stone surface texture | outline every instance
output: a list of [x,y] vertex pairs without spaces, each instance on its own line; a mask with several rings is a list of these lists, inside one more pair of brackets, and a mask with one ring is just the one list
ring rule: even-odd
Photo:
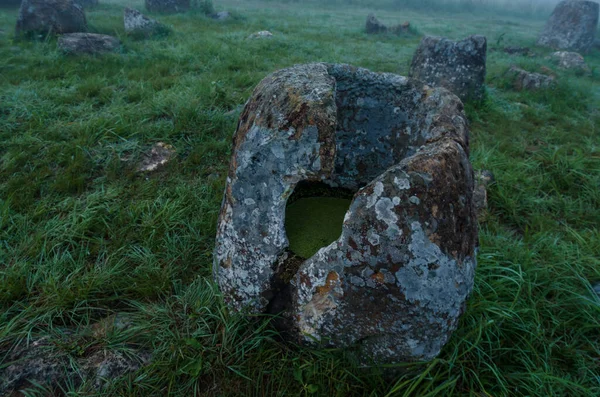
[[507,72],[508,76],[512,81],[514,89],[519,91],[524,90],[531,90],[546,89],[552,87],[555,82],[554,76],[547,75],[539,73],[529,72],[513,65]]
[[[214,273],[227,303],[232,309],[283,314],[279,325],[290,337],[305,344],[319,343],[339,347],[355,348],[364,361],[389,362],[431,359],[437,355],[455,328],[473,284],[477,238],[476,212],[473,202],[473,172],[468,159],[468,128],[461,101],[444,88],[429,88],[418,81],[391,74],[380,74],[349,66],[318,63],[296,66],[273,73],[259,84],[241,114],[234,140],[231,164],[219,219],[214,260]],[[300,258],[289,250],[284,224],[287,200],[300,182],[324,184],[355,193],[343,223],[341,237],[309,258]]]
[[20,7],[16,25],[16,35],[19,36],[33,34],[56,34],[78,32],[83,32],[87,31],[87,21],[82,7],[71,0],[23,0]]
[[452,41],[446,38],[427,36],[423,38],[412,60],[409,75],[429,85],[446,87],[464,101],[469,99],[480,100],[484,98],[485,92],[486,59],[487,55],[487,42],[484,36],[475,35],[460,41]]
[[137,10],[127,7],[124,9],[124,28],[126,33],[132,35],[137,35],[147,37],[166,31],[166,27],[162,24],[154,19],[148,17]]
[[145,5],[147,10],[151,12],[162,13],[168,14],[169,13],[179,13],[188,11],[190,8],[190,0],[145,0]]
[[69,54],[98,54],[118,51],[121,46],[121,42],[115,37],[107,35],[88,33],[68,33],[60,36],[58,40],[58,48],[62,51]]
[[568,0],[559,3],[555,8],[539,37],[537,43],[539,45],[556,49],[574,51],[585,53],[589,51],[592,47],[595,39],[598,23],[600,6],[596,1]]
[[579,53],[573,52],[560,51],[551,54],[550,59],[556,63],[559,68],[567,70],[573,70],[586,73],[591,71],[588,66],[585,62],[584,58]]

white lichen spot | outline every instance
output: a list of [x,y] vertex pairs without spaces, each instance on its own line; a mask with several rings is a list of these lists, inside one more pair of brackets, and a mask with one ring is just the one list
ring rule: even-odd
[[401,190],[405,190],[410,188],[410,183],[408,178],[402,178],[394,177],[394,183],[397,188]]

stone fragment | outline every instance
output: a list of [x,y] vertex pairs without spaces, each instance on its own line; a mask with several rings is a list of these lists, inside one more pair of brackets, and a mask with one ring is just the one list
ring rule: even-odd
[[552,76],[538,73],[530,72],[524,70],[513,65],[507,72],[508,78],[512,80],[513,88],[519,91],[524,90],[534,90],[550,88],[554,83],[556,79]]
[[[477,238],[476,212],[473,202],[473,173],[468,158],[468,128],[461,101],[444,88],[429,88],[418,81],[391,74],[380,74],[346,65],[316,63],[296,66],[273,73],[259,84],[241,114],[234,140],[231,164],[218,224],[214,261],[214,273],[227,304],[233,309],[281,314],[280,328],[291,337],[308,345],[318,341],[330,346],[357,348],[362,360],[382,363],[430,359],[436,356],[455,328],[473,284]],[[301,186],[324,185],[354,194],[338,239],[309,258],[303,258],[290,251],[284,223],[287,200]]]
[[538,45],[548,47],[559,50],[565,50],[585,53],[590,50],[594,42],[597,30],[600,6],[597,2],[584,0],[567,0],[559,3],[555,8],[539,37],[537,43]]
[[112,36],[92,33],[71,33],[61,35],[58,40],[58,48],[62,51],[68,54],[99,54],[118,51],[121,47],[121,43],[117,38]]
[[476,35],[457,42],[445,38],[428,36],[423,38],[413,58],[409,73],[410,77],[420,80],[429,85],[446,87],[462,100],[482,100],[485,95],[485,87],[487,44],[485,37]]
[[87,21],[82,7],[71,0],[23,0],[20,7],[16,25],[16,36],[33,35],[37,35],[58,34],[76,32],[83,32],[87,31]]
[[248,39],[257,39],[266,38],[270,38],[274,35],[271,32],[267,31],[259,31],[248,36]]
[[505,47],[501,50],[505,53],[511,55],[528,56],[532,56],[534,55],[528,47]]
[[366,32],[369,34],[390,33],[399,34],[407,32],[410,30],[410,24],[408,21],[401,24],[389,27],[384,24],[376,18],[375,14],[368,14],[366,22]]
[[144,37],[150,37],[168,32],[167,27],[156,20],[146,16],[137,10],[127,7],[124,9],[124,28],[126,33],[130,35]]
[[138,167],[138,172],[149,172],[154,171],[160,167],[166,164],[175,154],[175,150],[172,145],[167,144],[162,142],[158,142],[151,148],[150,152],[146,153],[141,163]]
[[71,338],[66,341],[52,340],[48,338],[42,338],[34,341],[28,345],[17,346],[7,353],[6,366],[0,366],[0,395],[5,396],[21,394],[36,383],[52,390],[59,390],[68,384],[79,385],[84,381],[91,381],[97,390],[101,390],[112,380],[138,370],[151,362],[151,354],[146,351],[139,351],[134,358],[130,353],[126,356],[117,351],[100,350],[88,355],[77,357],[70,356],[58,346],[71,344],[76,345],[77,340]]
[[559,68],[567,70],[573,70],[579,72],[585,73],[589,73],[590,69],[581,55],[575,52],[558,51],[551,54],[550,59],[556,63],[557,63]]
[[227,20],[231,18],[231,14],[227,11],[222,11],[210,15],[210,19],[211,18],[218,21],[223,21]]
[[478,221],[483,222],[487,216],[488,210],[488,197],[487,190],[489,185],[493,183],[495,179],[493,174],[489,171],[485,170],[479,170],[475,172],[475,187],[473,197],[475,208],[477,212]]
[[150,12],[163,13],[167,14],[174,13],[179,13],[188,11],[190,8],[190,0],[145,0],[146,9]]

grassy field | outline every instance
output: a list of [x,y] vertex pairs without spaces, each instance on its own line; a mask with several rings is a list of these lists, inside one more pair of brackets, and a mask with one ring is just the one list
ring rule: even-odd
[[[49,337],[55,350],[77,357],[102,349],[134,354],[144,349],[153,351],[153,363],[135,374],[116,381],[102,394],[127,396],[316,395],[358,396],[467,395],[600,396],[600,300],[591,287],[600,277],[600,52],[597,48],[585,58],[593,70],[591,77],[560,71],[544,58],[550,51],[533,46],[544,19],[527,19],[482,13],[435,13],[396,9],[377,12],[384,23],[410,21],[416,32],[458,38],[477,33],[488,37],[488,98],[484,103],[465,106],[471,122],[471,157],[475,168],[492,170],[497,181],[489,190],[490,211],[480,230],[480,249],[475,288],[459,328],[436,361],[400,365],[394,369],[360,368],[343,351],[306,349],[282,343],[266,317],[243,318],[225,310],[211,276],[213,241],[236,119],[235,111],[249,96],[255,84],[272,71],[298,63],[320,61],[348,63],[378,71],[405,74],[421,36],[367,36],[363,31],[366,15],[377,8],[354,5],[335,5],[228,0],[215,5],[234,12],[235,19],[220,24],[196,13],[158,17],[174,30],[169,37],[140,41],[125,37],[122,20],[123,0],[100,0],[103,5],[86,13],[92,31],[117,35],[124,43],[123,53],[94,57],[66,57],[57,51],[55,38],[33,43],[12,41],[17,10],[0,8],[0,367],[8,365],[6,352],[42,337]],[[536,92],[515,92],[502,76],[512,63],[536,72],[542,65],[555,69],[559,83],[555,89]],[[177,157],[157,172],[142,175],[135,170],[144,153],[157,141],[174,145]],[[102,334],[90,333],[90,325],[114,314],[126,314],[132,327]],[[509,56],[496,50],[497,46],[532,46],[537,57]],[[98,394],[89,383],[62,387],[69,396]],[[247,41],[246,36],[260,30],[272,31],[273,39]],[[35,386],[30,395],[49,395]],[[126,2],[143,10],[142,0]]]

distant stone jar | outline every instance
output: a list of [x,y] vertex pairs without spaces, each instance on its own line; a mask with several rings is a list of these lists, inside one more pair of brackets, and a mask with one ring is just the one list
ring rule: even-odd
[[50,34],[57,34],[87,31],[87,22],[83,8],[78,4],[70,0],[23,0],[18,14],[16,26],[16,36],[27,36],[39,34],[43,35]]
[[447,88],[462,100],[483,100],[485,93],[486,59],[487,55],[487,42],[485,36],[475,35],[460,41],[452,41],[446,38],[429,36],[423,38],[413,58],[410,69],[409,76],[432,86],[441,86]]
[[145,5],[147,10],[151,12],[170,14],[171,13],[179,13],[188,11],[190,8],[190,0],[145,0]]
[[[319,63],[293,66],[270,74],[257,86],[240,116],[219,220],[214,255],[214,274],[229,307],[238,311],[281,313],[278,325],[289,338],[305,343],[356,349],[363,362],[389,363],[434,358],[453,332],[473,286],[478,241],[476,215],[473,200],[473,172],[468,156],[468,128],[461,101],[444,88],[430,88],[417,81],[393,74],[381,74],[345,65]],[[307,259],[290,250],[285,226],[286,206],[292,195],[312,189],[316,192],[348,192],[353,197],[343,221],[340,237]]]
[[555,49],[565,50],[586,53],[593,47],[598,25],[600,5],[593,1],[569,0],[560,2],[554,10],[538,39],[537,44]]

